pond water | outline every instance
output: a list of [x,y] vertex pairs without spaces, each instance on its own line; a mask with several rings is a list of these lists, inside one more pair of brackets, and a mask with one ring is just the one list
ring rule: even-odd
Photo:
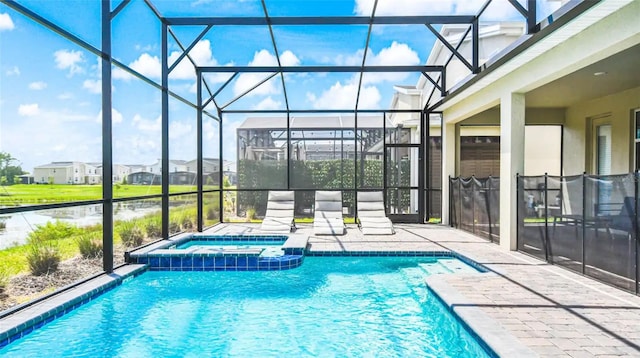
[[[75,207],[54,209],[20,213],[0,215],[0,220],[6,224],[6,227],[0,231],[0,250],[26,243],[28,234],[34,230],[39,225],[44,225],[48,222],[54,222],[57,220],[79,226],[87,226],[102,223],[102,204]],[[115,205],[114,216],[114,220],[127,220],[142,217],[148,214],[161,211],[159,204],[153,203],[119,203]]]

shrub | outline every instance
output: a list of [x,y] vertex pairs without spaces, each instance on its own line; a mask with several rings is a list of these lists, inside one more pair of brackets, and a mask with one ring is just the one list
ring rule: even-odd
[[102,257],[103,253],[103,248],[102,239],[99,235],[99,233],[86,233],[78,237],[76,241],[80,252],[82,257],[90,259],[95,258]]
[[255,219],[256,217],[256,212],[255,208],[251,207],[248,207],[246,211],[246,217],[247,221],[250,221]]
[[145,235],[142,229],[138,226],[136,222],[130,221],[126,221],[121,223],[119,233],[121,237],[123,244],[128,247],[135,247],[139,246],[143,243]]
[[177,233],[181,231],[180,225],[175,221],[172,219],[169,224],[169,233],[172,234]]
[[9,283],[10,277],[10,276],[7,270],[3,268],[0,268],[0,294],[2,294],[6,289]]
[[162,236],[162,221],[161,217],[154,217],[147,220],[145,227],[148,238],[161,238]]
[[184,217],[183,215],[181,222],[181,226],[183,230],[189,230],[193,228],[194,226],[194,224],[190,217],[185,215]]
[[217,213],[213,206],[208,206],[206,209],[206,219],[209,220],[213,220],[217,218]]
[[30,270],[33,275],[39,276],[55,272],[61,259],[60,251],[58,247],[49,243],[35,242],[35,239],[31,244],[30,250],[26,257]]
[[71,224],[59,221],[53,222],[48,222],[44,225],[37,225],[35,230],[30,233],[27,240],[35,240],[41,242],[50,241],[54,241],[60,239],[66,238],[82,233],[82,231],[75,226]]

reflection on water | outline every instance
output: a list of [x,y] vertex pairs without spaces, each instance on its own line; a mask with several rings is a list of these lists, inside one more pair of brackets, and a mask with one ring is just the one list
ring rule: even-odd
[[[0,250],[5,249],[9,247],[26,243],[27,237],[37,226],[58,220],[82,227],[102,223],[102,205],[100,204],[82,206],[20,213],[4,215],[0,215],[0,220],[7,224],[5,229],[0,230]],[[114,220],[128,220],[145,216],[145,215],[160,211],[160,207],[158,203],[152,202],[135,202],[133,203],[118,203],[114,204]]]

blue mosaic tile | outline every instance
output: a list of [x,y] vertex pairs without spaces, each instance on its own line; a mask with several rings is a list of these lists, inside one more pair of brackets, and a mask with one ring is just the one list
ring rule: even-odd
[[172,256],[174,257],[170,257],[170,260],[171,268],[178,268],[182,267],[182,257],[176,256]]
[[[224,257],[219,256],[217,257],[212,257],[212,262],[211,266],[216,267],[224,267],[226,266]],[[205,265],[206,267],[206,262]]]
[[206,256],[204,257],[203,258],[203,267],[206,268],[211,268],[215,267],[215,262],[214,260],[218,258],[210,256]]
[[186,256],[182,258],[182,264],[181,264],[183,268],[189,268],[189,269],[193,268],[193,256]]
[[169,257],[159,257],[159,263],[158,267],[163,268],[167,268],[167,269],[171,267],[171,258]]
[[23,336],[21,332],[20,332],[13,335],[9,338],[9,342],[11,342],[15,341],[19,339]]
[[160,258],[156,257],[150,257],[149,256],[148,261],[149,266],[155,267],[159,267],[160,265]]
[[236,267],[237,265],[237,257],[233,256],[226,256],[224,266],[227,267]]
[[246,268],[248,265],[248,257],[244,256],[244,257],[241,256],[237,258],[236,266],[239,268]]
[[192,265],[194,269],[198,268],[202,269],[204,265],[204,258],[201,256],[193,256],[192,259]]

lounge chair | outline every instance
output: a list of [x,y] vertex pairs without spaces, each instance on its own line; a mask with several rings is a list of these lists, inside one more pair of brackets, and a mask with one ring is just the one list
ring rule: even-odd
[[289,233],[295,227],[294,214],[294,209],[295,195],[294,191],[269,191],[266,214],[261,226],[260,230],[264,231],[282,233]]
[[357,197],[357,206],[358,216],[357,214],[358,225],[364,235],[387,235],[396,234],[392,223],[386,215],[385,210],[383,194],[380,190],[375,192],[358,192]]
[[341,235],[345,234],[345,227],[342,215],[342,195],[341,191],[316,191],[315,198],[314,230],[314,234],[319,235]]

